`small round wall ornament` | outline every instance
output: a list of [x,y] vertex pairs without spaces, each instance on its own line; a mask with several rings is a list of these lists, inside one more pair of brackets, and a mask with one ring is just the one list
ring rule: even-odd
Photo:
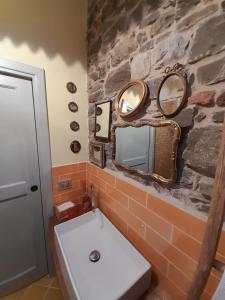
[[76,85],[72,82],[68,82],[66,86],[68,91],[73,94],[74,93],[76,93],[77,89]]
[[102,114],[102,108],[98,106],[96,108],[96,115],[99,116]]
[[69,103],[68,106],[68,107],[71,112],[77,112],[78,110],[78,105],[74,102],[73,101]]
[[80,128],[79,123],[75,122],[77,121],[73,121],[70,123],[70,127],[72,131],[78,131]]
[[101,125],[97,123],[96,124],[95,131],[98,132],[101,130]]
[[81,143],[80,145],[79,141],[75,141],[77,140],[74,141],[70,144],[70,148],[73,153],[79,153],[81,149]]

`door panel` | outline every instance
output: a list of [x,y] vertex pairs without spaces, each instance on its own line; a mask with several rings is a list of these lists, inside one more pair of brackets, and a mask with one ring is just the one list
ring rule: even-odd
[[[43,221],[38,156],[32,86],[32,81],[5,75],[0,75],[0,296],[4,295],[29,284],[47,273],[47,265]],[[29,189],[34,185],[38,186],[38,190],[33,192]]]

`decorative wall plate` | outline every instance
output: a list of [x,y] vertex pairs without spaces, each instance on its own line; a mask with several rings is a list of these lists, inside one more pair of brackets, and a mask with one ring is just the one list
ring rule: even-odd
[[72,82],[68,82],[66,86],[68,91],[71,93],[76,93],[77,89],[76,85]]
[[97,123],[95,127],[95,132],[99,132],[101,129],[101,128],[100,124]]
[[71,112],[77,112],[78,110],[78,105],[74,102],[73,101],[69,103],[68,106],[68,107]]
[[102,114],[102,108],[98,106],[96,106],[96,115],[99,116]]
[[73,153],[79,153],[81,149],[81,143],[80,145],[79,141],[74,141],[70,144],[70,148]]
[[78,131],[80,128],[79,123],[75,122],[77,121],[73,121],[70,123],[70,127],[72,131]]

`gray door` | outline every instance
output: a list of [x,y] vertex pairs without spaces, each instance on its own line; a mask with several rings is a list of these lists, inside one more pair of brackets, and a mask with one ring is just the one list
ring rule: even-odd
[[39,172],[38,151],[36,136],[34,107],[32,89],[32,81],[21,78],[18,78],[0,74],[0,297],[27,285],[41,277],[47,273],[47,264],[43,222],[43,218]]

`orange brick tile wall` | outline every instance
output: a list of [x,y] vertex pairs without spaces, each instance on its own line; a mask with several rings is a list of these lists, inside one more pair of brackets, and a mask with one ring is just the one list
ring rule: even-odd
[[[98,206],[111,221],[134,245],[150,262],[152,265],[154,283],[158,283],[159,288],[169,294],[168,299],[177,300],[184,300],[190,285],[194,270],[195,270],[205,226],[205,222],[178,208],[128,183],[93,165],[88,163],[87,166],[87,186],[94,185],[96,193],[96,198],[98,202]],[[210,277],[201,300],[209,300],[217,287],[219,281],[220,275],[217,271],[213,270]],[[223,232],[221,238],[217,256],[225,263],[225,232]]]
[[[52,168],[54,205],[69,200],[79,203],[85,190],[89,188],[92,183],[95,187],[95,197],[98,206],[111,221],[134,245],[151,263],[153,272],[153,283],[168,294],[168,300],[184,300],[189,287],[198,258],[205,225],[203,221],[180,209],[132,185],[89,163],[81,163],[77,164]],[[201,300],[209,300],[217,287],[219,281],[220,275],[217,271],[213,270]],[[59,180],[70,179],[72,182],[72,188],[63,192],[59,192],[57,184]],[[217,256],[225,263],[225,232],[223,232],[221,238]]]
[[[83,193],[86,191],[86,173],[87,175],[86,168],[87,164],[85,163],[77,163],[79,164],[74,164],[57,167],[53,167],[52,170],[52,179],[53,201],[53,205],[58,204],[67,201],[73,201],[76,203],[80,203],[82,198]],[[70,189],[62,191],[59,190],[58,186],[58,182],[64,180],[71,180],[72,185]]]

